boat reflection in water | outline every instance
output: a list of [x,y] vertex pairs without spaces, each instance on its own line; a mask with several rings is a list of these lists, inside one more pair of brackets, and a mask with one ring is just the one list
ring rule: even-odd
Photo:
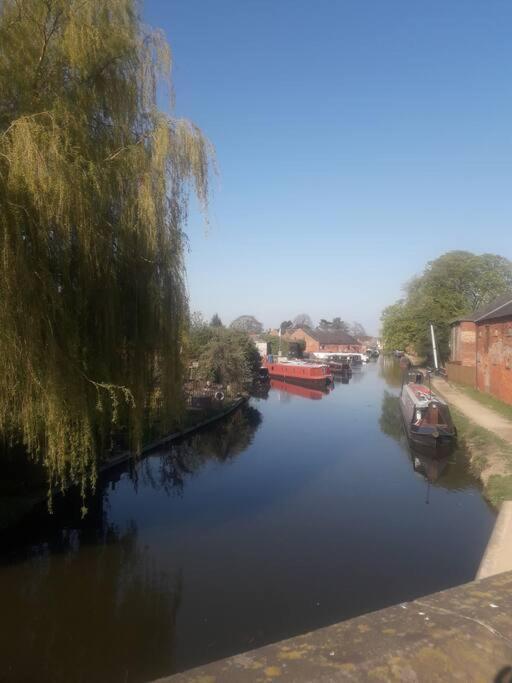
[[455,460],[449,456],[440,458],[437,454],[435,457],[430,457],[424,453],[418,452],[412,445],[410,448],[410,455],[414,471],[424,477],[427,483],[425,501],[426,505],[430,503],[430,490],[432,484],[436,484],[447,467],[452,464],[455,464]]
[[449,456],[446,456],[442,458],[436,457],[430,457],[424,453],[418,451],[411,447],[410,454],[414,471],[419,473],[427,479],[429,483],[435,483],[441,476],[448,465],[455,463],[454,459]]
[[399,444],[411,463],[414,471],[424,477],[427,483],[427,495],[426,502],[429,503],[430,485],[453,491],[461,491],[468,488],[478,488],[478,483],[471,471],[468,459],[460,449],[454,449],[451,445],[442,451],[419,447],[410,443],[407,437],[401,414],[399,396],[388,391],[384,391],[382,402],[381,416],[379,422],[381,431],[391,437]]
[[314,388],[296,383],[287,382],[271,378],[270,383],[271,388],[290,394],[313,400],[321,400],[325,395],[329,394],[333,387],[333,385],[317,387]]

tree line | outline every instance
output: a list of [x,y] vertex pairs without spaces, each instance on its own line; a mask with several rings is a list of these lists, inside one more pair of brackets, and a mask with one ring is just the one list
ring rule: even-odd
[[[363,336],[367,336],[366,331],[363,325],[357,322],[349,323],[343,320],[339,317],[336,317],[331,320],[321,319],[318,324],[318,329],[325,331],[335,331],[340,330],[357,338]],[[264,330],[264,325],[251,315],[243,315],[238,317],[230,323],[230,328],[253,334],[261,334]],[[282,321],[279,327],[282,334],[295,328],[315,329],[311,316],[308,314],[303,313],[296,316],[291,320],[286,320]],[[214,326],[222,326],[221,320],[217,313],[212,317],[210,325]]]
[[384,310],[381,317],[383,343],[387,350],[409,350],[422,357],[431,357],[430,323],[434,324],[441,357],[445,360],[449,357],[450,322],[458,317],[466,315],[491,302],[502,294],[512,290],[512,262],[502,256],[491,254],[476,255],[466,251],[451,251],[426,264],[423,273],[413,278],[404,285],[404,296]]

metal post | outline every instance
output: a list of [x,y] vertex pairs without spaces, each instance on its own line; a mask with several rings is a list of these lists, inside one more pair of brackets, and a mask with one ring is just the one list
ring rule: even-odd
[[434,361],[436,372],[438,369],[438,363],[437,350],[435,337],[433,324],[431,323],[430,327],[431,329],[432,346],[433,348]]

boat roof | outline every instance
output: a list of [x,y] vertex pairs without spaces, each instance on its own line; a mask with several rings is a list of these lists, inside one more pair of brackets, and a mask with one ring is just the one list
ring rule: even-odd
[[431,391],[429,387],[421,384],[411,383],[407,383],[404,387],[408,392],[416,406],[426,406],[429,402],[434,401],[442,405],[446,405],[445,401],[437,395]]
[[280,364],[293,365],[302,367],[306,367],[317,368],[327,364],[321,364],[312,362],[296,360],[282,360],[272,364]]

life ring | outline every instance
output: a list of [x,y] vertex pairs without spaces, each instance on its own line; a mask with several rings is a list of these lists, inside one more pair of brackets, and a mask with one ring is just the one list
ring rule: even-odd
[[219,401],[223,401],[224,399],[224,393],[221,391],[217,391],[214,395],[215,399]]

